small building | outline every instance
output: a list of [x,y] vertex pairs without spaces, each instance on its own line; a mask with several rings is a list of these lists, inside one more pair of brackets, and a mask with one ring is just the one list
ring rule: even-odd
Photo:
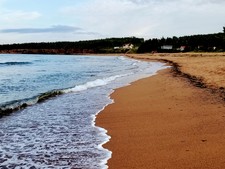
[[130,43],[128,44],[124,44],[122,48],[125,49],[133,49],[134,47],[134,45]]
[[181,46],[180,49],[181,52],[185,51],[187,48],[187,46]]
[[172,50],[173,48],[173,46],[171,45],[165,45],[161,46],[161,49],[164,50]]
[[114,50],[120,49],[120,47],[116,47],[118,46],[114,47]]

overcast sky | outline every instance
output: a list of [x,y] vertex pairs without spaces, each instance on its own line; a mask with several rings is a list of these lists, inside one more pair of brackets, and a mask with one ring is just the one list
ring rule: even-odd
[[166,37],[213,33],[222,32],[225,21],[225,0],[0,0],[0,44],[7,43],[39,42],[60,41],[73,41],[94,39],[114,37],[128,37],[132,36],[141,37],[147,39],[157,37],[157,38]]

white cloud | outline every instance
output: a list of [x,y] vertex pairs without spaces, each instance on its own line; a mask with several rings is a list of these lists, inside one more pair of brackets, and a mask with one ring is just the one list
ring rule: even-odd
[[6,10],[1,12],[0,13],[0,19],[1,21],[10,22],[27,21],[34,20],[42,16],[41,15],[39,12],[34,11],[30,12],[22,11],[12,11]]
[[[4,42],[9,40],[18,42],[19,41],[44,41],[73,40],[94,39],[112,37],[117,37],[134,36],[147,38],[159,37],[191,35],[192,34],[213,33],[221,31],[223,26],[225,26],[225,12],[224,8],[225,4],[225,0],[85,0],[79,1],[69,0],[65,0],[62,7],[62,0],[54,0],[54,8],[51,8],[50,3],[40,4],[45,1],[41,1],[35,8],[31,5],[21,9],[10,10],[10,5],[4,8],[1,2],[6,1],[7,0],[0,0],[0,17],[1,40]],[[71,25],[64,27],[53,27],[50,25]],[[42,10],[43,5],[46,5],[46,8]],[[74,28],[83,28],[75,31]],[[29,0],[29,2],[35,2],[35,0]],[[44,32],[44,36],[39,35]],[[13,33],[13,37],[9,36]]]
[[97,31],[106,35],[123,36],[120,32],[122,30],[127,30],[124,32],[126,36],[129,36],[133,32],[129,30],[135,29],[133,26],[133,22],[136,22],[137,25],[140,22],[142,22],[139,17],[140,12],[144,14],[145,16],[145,11],[141,12],[140,10],[143,8],[138,7],[134,4],[127,1],[110,0],[106,1],[99,0],[95,0],[91,2],[78,7],[68,7],[63,9],[63,13],[70,16],[74,16],[75,20],[78,20],[80,24],[84,27],[91,29],[96,32]]
[[78,27],[71,26],[65,25],[55,25],[55,26],[39,28],[28,28],[30,27],[24,28],[20,28],[4,29],[0,29],[1,39],[5,39],[3,43],[6,44],[11,42],[15,43],[32,42],[36,42],[65,41],[74,41],[76,38],[80,40],[87,40],[91,38],[89,37],[95,36],[99,36],[99,34],[94,32],[90,32]]
[[91,32],[86,31],[81,28],[72,26],[64,25],[54,25],[54,26],[42,28],[16,28],[4,29],[0,29],[0,33],[5,33],[10,34],[8,33],[25,34],[32,34],[55,33],[61,33],[63,34],[70,33],[86,35],[94,35],[97,33]]
[[123,1],[128,1],[138,4],[154,3],[160,3],[158,4],[175,2],[178,3],[186,3],[195,4],[199,4],[214,3],[224,3],[224,0],[169,0],[171,1],[165,0],[125,0]]
[[75,27],[64,25],[56,25],[51,27],[45,28],[18,28],[8,29],[4,29],[0,30],[0,32],[5,33],[13,33],[24,34],[45,33],[58,33],[65,32],[63,33],[72,32],[76,32],[82,30],[81,28]]
[[0,0],[0,5],[2,5],[5,1],[6,0]]
[[137,36],[149,38],[152,37],[172,36],[174,35],[178,36],[192,34],[207,33],[211,33],[220,31],[225,23],[223,18],[225,17],[225,11],[224,9],[225,1],[221,0],[169,0],[171,1],[163,0],[109,0],[105,1],[101,0],[93,0],[85,4],[79,5],[81,6],[67,7],[62,10],[65,16],[74,16],[74,19],[78,21],[84,28],[88,27],[94,31],[98,31],[106,36]]

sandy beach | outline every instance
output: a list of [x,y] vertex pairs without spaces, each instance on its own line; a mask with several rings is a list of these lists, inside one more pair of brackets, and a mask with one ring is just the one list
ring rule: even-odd
[[[225,57],[221,54],[162,54],[150,55],[129,55],[129,57],[150,60],[165,60],[177,63],[181,74],[176,74],[171,68],[161,71],[156,75],[133,83],[129,86],[122,88],[116,90],[110,97],[116,102],[108,106],[99,114],[96,120],[97,125],[107,129],[111,139],[104,147],[112,151],[112,157],[108,162],[109,168],[116,169],[132,168],[145,169],[188,169],[193,168],[200,169],[220,169],[225,168],[225,105],[223,95],[225,84]],[[198,80],[200,79],[201,85],[196,85],[187,77],[194,77]]]

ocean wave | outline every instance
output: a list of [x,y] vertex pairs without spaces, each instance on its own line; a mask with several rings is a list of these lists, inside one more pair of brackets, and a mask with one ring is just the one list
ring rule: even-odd
[[129,60],[124,56],[118,56],[117,59],[122,60]]
[[21,65],[29,65],[33,63],[31,62],[2,62],[4,63],[0,63],[0,65],[4,66],[8,66]]
[[82,91],[86,90],[90,88],[103,86],[106,85],[111,82],[117,79],[118,78],[130,75],[128,74],[125,74],[121,75],[117,75],[106,78],[101,79],[97,79],[93,81],[90,81],[84,84],[78,85],[72,88],[63,90],[64,93],[68,93]]
[[30,98],[18,100],[15,100],[8,102],[0,104],[0,117],[7,115],[15,111],[17,111],[23,109],[27,107],[44,101],[50,98],[58,96],[63,94],[82,91],[87,90],[90,88],[104,86],[117,79],[118,78],[130,75],[128,74],[121,74],[123,75],[118,75],[112,76],[107,78],[97,79],[93,81],[90,81],[84,84],[78,85],[74,87],[66,89],[57,90],[53,90],[45,93],[41,93],[41,94]]
[[15,111],[17,111],[25,108],[29,106],[33,105],[37,103],[42,102],[52,97],[54,97],[62,94],[64,93],[60,90],[55,90],[48,92],[40,94],[40,95],[29,98],[18,100],[14,100],[9,102],[3,103],[0,106],[0,117],[7,115]]

